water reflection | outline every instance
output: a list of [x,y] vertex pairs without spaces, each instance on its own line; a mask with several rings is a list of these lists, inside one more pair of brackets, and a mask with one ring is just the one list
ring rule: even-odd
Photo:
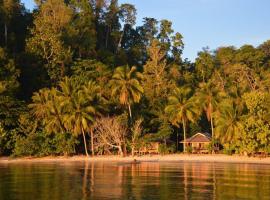
[[183,162],[167,163],[146,162],[138,163],[110,163],[106,162],[102,163],[89,162],[59,163],[14,164],[0,164],[0,199],[25,199],[29,200],[34,199],[84,199],[146,199],[207,199],[269,199],[270,195],[270,166],[266,165],[234,164],[210,163]]

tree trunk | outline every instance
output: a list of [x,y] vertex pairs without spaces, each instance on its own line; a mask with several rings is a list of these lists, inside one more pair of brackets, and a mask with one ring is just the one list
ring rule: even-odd
[[117,47],[117,51],[115,52],[119,52],[119,50],[121,47],[121,45],[125,31],[126,25],[124,25],[123,30],[123,31],[119,40],[118,46]]
[[93,157],[95,155],[94,150],[94,137],[93,130],[91,127],[90,131],[91,135],[91,151]]
[[107,49],[108,47],[109,33],[111,32],[111,28],[109,27],[107,27],[106,36],[105,48]]
[[8,30],[6,22],[4,26],[5,42],[5,46],[7,47],[7,43],[8,39],[7,36],[8,38]]
[[119,146],[119,154],[122,156],[120,157],[124,157],[124,154],[121,146]]
[[211,125],[212,137],[212,154],[216,153],[215,152],[215,148],[214,139],[214,128],[213,121],[212,112],[210,117],[211,121]]
[[185,122],[186,121],[182,120],[183,129],[184,135],[184,141],[183,145],[184,143],[183,148],[185,154],[186,152],[186,127]]
[[123,156],[124,158],[127,154],[126,144],[123,144],[123,148],[122,146],[123,152]]
[[133,144],[131,151],[132,155],[133,158],[135,153],[135,148]]
[[211,121],[210,120],[211,124],[211,128],[212,136],[212,142],[214,139],[214,129],[213,120],[212,113],[210,117]]
[[213,122],[212,109],[213,111],[212,107],[212,103],[210,103],[209,107],[210,105],[210,120],[211,126],[212,138],[212,142],[214,139],[214,127]]
[[86,139],[84,130],[82,127],[83,138],[84,142],[85,152],[88,158],[89,154],[88,153]]
[[65,65],[63,61],[61,64],[61,77],[62,79],[65,75]]
[[179,138],[179,134],[177,129],[176,143],[176,148],[177,152],[179,148],[179,143],[178,142]]
[[132,105],[128,104],[128,108],[129,112],[130,121],[132,121],[132,115],[131,106]]

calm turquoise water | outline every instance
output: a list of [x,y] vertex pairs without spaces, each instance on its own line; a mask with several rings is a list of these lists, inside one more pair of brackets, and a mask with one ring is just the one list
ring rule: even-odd
[[157,163],[153,162],[136,164],[118,163],[93,163],[89,162],[59,163],[12,164],[0,164],[0,200],[49,200],[62,199],[66,200],[89,199],[95,199],[99,200],[108,199],[124,199],[131,200],[136,199],[140,200],[143,199],[147,200],[158,199],[168,200],[179,199],[224,199],[228,200],[241,199],[270,199],[270,166],[266,165],[236,164],[208,163],[182,162],[176,163]]

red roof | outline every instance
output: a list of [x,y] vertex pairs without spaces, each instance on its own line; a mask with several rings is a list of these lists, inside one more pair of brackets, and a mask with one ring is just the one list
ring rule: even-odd
[[[199,142],[203,143],[206,142],[211,142],[211,136],[207,133],[198,133],[196,134],[191,137],[186,139],[186,143],[201,143]],[[181,143],[184,143],[184,141],[181,141]]]

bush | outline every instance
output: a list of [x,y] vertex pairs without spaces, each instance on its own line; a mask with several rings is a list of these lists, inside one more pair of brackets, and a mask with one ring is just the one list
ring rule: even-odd
[[158,151],[159,151],[160,154],[165,154],[174,153],[176,150],[176,146],[174,145],[169,145],[169,146],[164,144],[160,144],[159,147]]
[[75,145],[79,143],[77,139],[70,134],[66,133],[67,134],[58,134],[54,137],[53,142],[54,148],[55,146],[55,153],[58,154],[70,155],[75,153]]
[[10,130],[9,131],[5,130],[1,124],[0,122],[0,156],[3,155],[9,155],[14,147],[17,135],[16,129]]
[[235,151],[235,145],[229,144],[224,144],[223,148],[224,146],[223,153],[227,155],[232,155]]
[[211,141],[211,142],[208,146],[207,148],[209,153],[211,153],[217,150],[219,146],[219,144],[217,140],[215,140]]
[[186,152],[190,154],[191,152],[192,154],[192,149],[193,151],[192,146],[186,146]]
[[59,155],[69,155],[73,153],[75,153],[75,146],[78,142],[72,135],[67,133],[65,134],[58,134],[50,136],[49,136],[42,132],[39,132],[35,133],[30,133],[27,137],[19,136],[16,141],[14,150],[13,152],[13,156],[38,156]]

